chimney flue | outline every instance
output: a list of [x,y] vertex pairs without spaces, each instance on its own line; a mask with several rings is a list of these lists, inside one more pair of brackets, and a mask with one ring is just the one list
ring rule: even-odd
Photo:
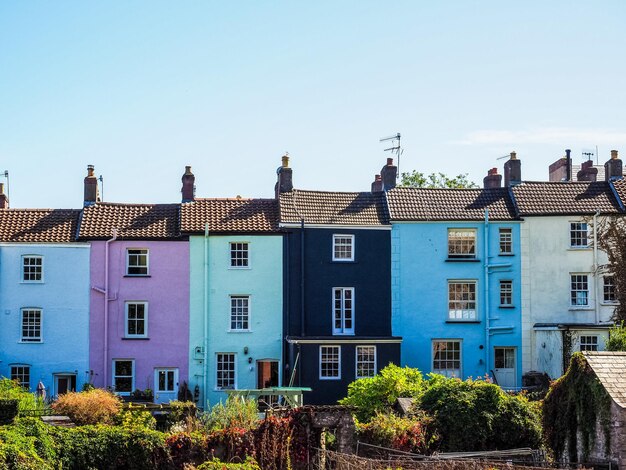
[[87,170],[88,174],[84,179],[84,207],[90,206],[100,201],[98,186],[98,182],[96,177],[94,173],[94,165],[88,165]]
[[380,174],[376,174],[374,182],[372,182],[371,187],[371,192],[379,192],[383,190],[383,184],[382,179]]
[[488,171],[487,175],[483,180],[483,184],[485,189],[497,188],[501,188],[502,179],[502,175],[498,175],[497,168],[493,168]]
[[397,174],[398,169],[393,163],[393,158],[387,158],[387,164],[382,168],[380,173],[382,182],[383,190],[386,191],[395,188],[396,184]]
[[4,192],[4,183],[0,183],[0,209],[8,209],[9,207],[9,201],[7,196]]
[[598,169],[593,166],[593,160],[588,160],[583,162],[581,166],[581,170],[577,172],[577,181],[595,182],[597,179]]
[[289,157],[286,153],[281,159],[281,166],[277,170],[277,182],[275,186],[275,197],[278,198],[281,193],[293,191],[293,187],[292,170],[289,166]]
[[517,159],[516,152],[510,152],[510,158],[504,165],[504,185],[507,187],[514,185],[521,182],[521,161]]
[[182,183],[182,187],[181,191],[182,195],[182,202],[190,202],[194,201],[195,197],[195,177],[191,170],[191,166],[185,166],[185,172],[181,179]]

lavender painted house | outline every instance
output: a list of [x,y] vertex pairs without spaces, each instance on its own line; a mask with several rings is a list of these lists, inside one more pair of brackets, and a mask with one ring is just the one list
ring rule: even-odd
[[188,379],[189,322],[189,243],[179,235],[179,204],[126,204],[91,202],[86,181],[86,206],[83,212],[79,233],[80,241],[91,241],[90,346],[90,367],[94,371],[93,384],[98,387],[111,387],[121,395],[127,395],[137,389],[153,389],[155,402],[166,402],[177,399],[180,386]]

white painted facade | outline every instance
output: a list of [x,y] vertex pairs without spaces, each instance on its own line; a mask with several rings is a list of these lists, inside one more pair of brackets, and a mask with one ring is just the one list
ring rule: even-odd
[[[531,370],[545,372],[553,379],[563,374],[563,347],[573,352],[580,350],[581,336],[584,343],[596,336],[598,350],[604,350],[614,305],[604,301],[604,274],[601,267],[607,263],[606,253],[592,248],[594,238],[592,217],[570,216],[526,216],[521,226],[522,274],[522,364],[524,373]],[[587,276],[588,283],[587,306],[572,306],[571,279],[572,274]],[[589,232],[588,236],[589,248],[570,247],[570,223],[579,221],[588,222]]]

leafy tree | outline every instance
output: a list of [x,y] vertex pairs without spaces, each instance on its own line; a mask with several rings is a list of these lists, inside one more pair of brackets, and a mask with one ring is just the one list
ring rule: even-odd
[[612,275],[614,280],[616,300],[618,302],[614,311],[613,318],[616,323],[623,323],[626,319],[626,220],[621,217],[611,217],[598,221],[597,228],[598,247],[606,253],[608,257],[608,274]]
[[624,326],[623,322],[620,323],[609,329],[609,338],[606,342],[606,350],[611,351],[626,351],[626,329]]
[[473,182],[468,180],[468,174],[460,174],[454,177],[449,177],[442,173],[433,173],[426,175],[423,173],[414,170],[410,172],[403,172],[401,175],[401,181],[400,186],[404,187],[421,188],[477,188],[478,186]]

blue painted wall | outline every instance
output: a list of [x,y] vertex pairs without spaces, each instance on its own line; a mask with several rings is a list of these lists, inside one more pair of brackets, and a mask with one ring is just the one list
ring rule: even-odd
[[[89,290],[90,244],[6,244],[0,244],[0,376],[10,377],[11,364],[25,364],[31,367],[31,390],[35,389],[39,381],[43,381],[49,396],[57,394],[54,374],[75,374],[77,390],[89,379]],[[21,309],[25,307],[42,308],[42,341],[38,343],[21,343]],[[22,282],[22,255],[43,255],[43,282],[29,283]]]
[[[488,225],[489,251],[486,257],[484,244],[485,230],[484,222],[469,223],[435,222],[431,223],[392,223],[392,285],[393,307],[393,335],[403,336],[402,351],[402,364],[418,368],[425,373],[431,372],[433,363],[432,341],[436,339],[461,339],[462,374],[464,378],[490,375],[494,365],[494,346],[516,347],[516,385],[521,387],[521,273],[519,223],[494,222]],[[477,321],[463,323],[448,321],[448,280],[476,280],[477,306]],[[448,261],[448,228],[472,228],[476,230],[477,261]],[[489,338],[489,366],[486,365],[486,326],[485,261],[493,266],[489,271],[489,308],[492,327],[513,327],[509,329],[493,330]],[[511,228],[513,237],[513,255],[499,256],[499,227]],[[513,308],[500,308],[499,280],[513,280]],[[497,264],[511,264],[506,267],[496,267]]]

